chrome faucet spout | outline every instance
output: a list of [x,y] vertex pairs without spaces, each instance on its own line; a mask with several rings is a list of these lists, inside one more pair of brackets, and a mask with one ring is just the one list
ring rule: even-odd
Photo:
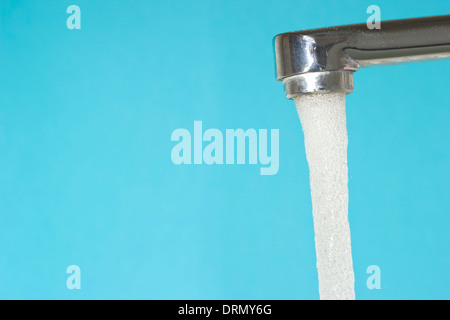
[[284,84],[286,95],[290,99],[302,94],[313,93],[338,92],[351,93],[353,89],[353,73],[360,68],[450,58],[450,15],[386,21],[381,21],[381,29],[369,29],[366,24],[357,24],[285,33],[277,35],[274,39],[276,62],[276,78]]

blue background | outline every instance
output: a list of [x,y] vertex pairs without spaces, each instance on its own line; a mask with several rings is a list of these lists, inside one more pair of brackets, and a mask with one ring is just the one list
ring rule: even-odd
[[[301,128],[293,102],[284,98],[282,85],[274,80],[273,36],[283,32],[367,21],[366,7],[377,3],[383,20],[445,14],[450,13],[449,1],[264,1],[260,0],[212,1],[33,1],[1,0],[0,11],[0,299],[319,299],[308,172]],[[347,97],[349,148],[350,219],[357,299],[449,299],[449,214],[449,84],[450,60],[427,63],[364,69],[355,74],[355,91]],[[171,132],[179,127],[193,131],[193,120],[203,120],[203,128],[280,129],[280,169],[276,176],[260,176],[259,165],[174,165],[171,161]],[[73,264],[81,266],[81,290],[66,289],[66,267]],[[81,7],[81,30],[68,30],[66,8],[73,3]],[[381,290],[368,290],[366,267],[374,264],[381,267]]]

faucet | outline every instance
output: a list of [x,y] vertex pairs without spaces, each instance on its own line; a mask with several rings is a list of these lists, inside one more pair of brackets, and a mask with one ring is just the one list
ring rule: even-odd
[[340,26],[285,33],[275,36],[274,43],[276,62],[276,79],[283,82],[287,98],[293,99],[303,94],[341,92],[349,95],[353,90],[353,73],[361,68],[383,65],[392,65],[404,63],[450,58],[450,15],[437,16],[385,21],[381,22],[381,29],[369,29],[365,23]]

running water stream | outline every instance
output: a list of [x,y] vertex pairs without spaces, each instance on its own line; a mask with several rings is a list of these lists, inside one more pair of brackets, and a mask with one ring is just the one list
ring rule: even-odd
[[348,140],[346,126],[345,93],[326,93],[303,95],[295,99],[297,109],[304,133],[306,154],[310,172],[310,184],[312,201],[316,251],[320,298],[324,300],[337,299],[355,299],[354,286],[354,276],[351,249],[351,242],[348,215],[348,181],[347,150]]

